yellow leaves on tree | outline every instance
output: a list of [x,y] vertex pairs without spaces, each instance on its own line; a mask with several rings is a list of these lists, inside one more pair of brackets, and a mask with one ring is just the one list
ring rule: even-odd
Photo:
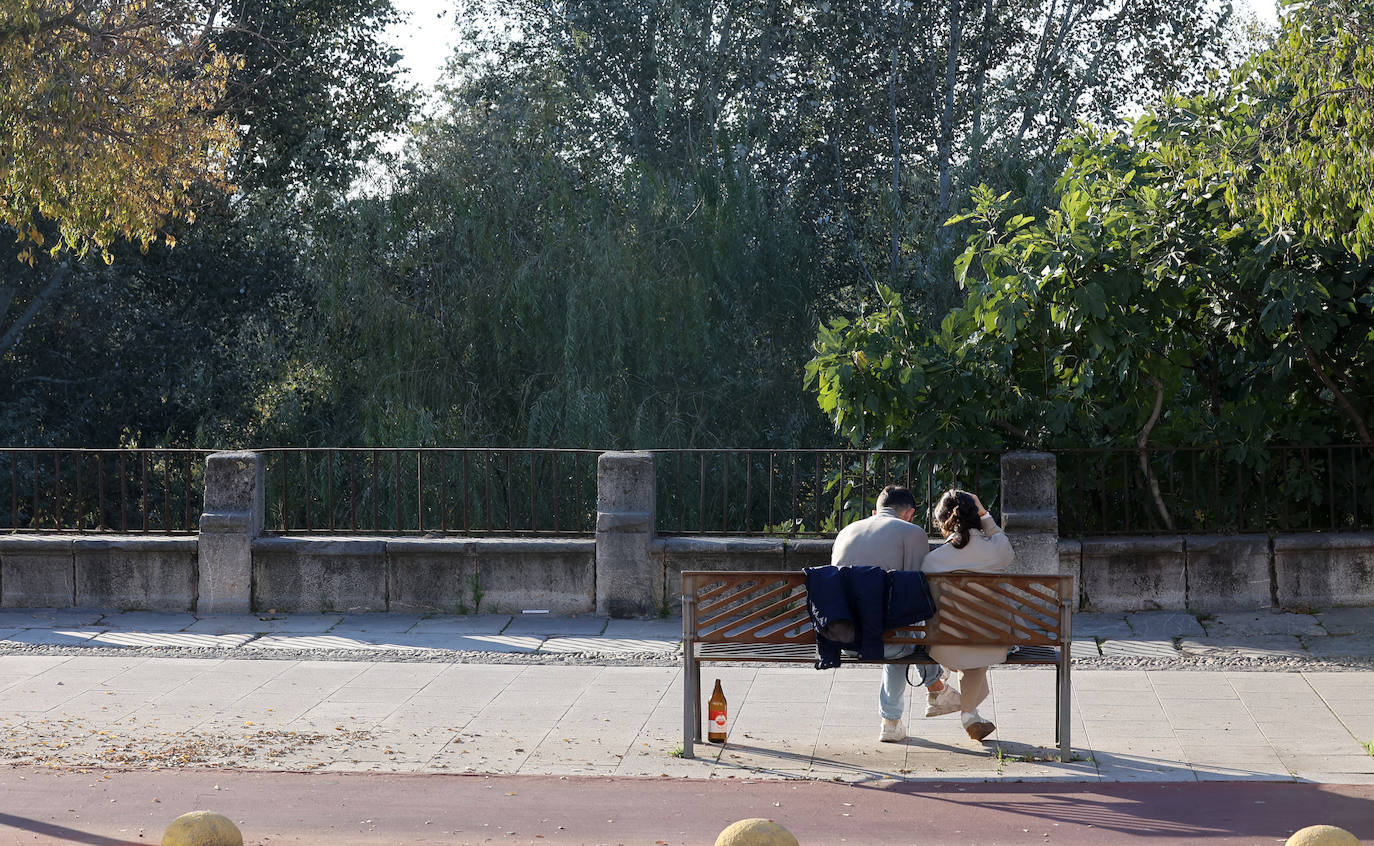
[[[20,259],[33,264],[36,249],[48,248],[54,256],[66,248],[82,255],[95,247],[109,260],[108,246],[122,238],[145,246],[160,236],[170,219],[193,217],[189,186],[202,183],[227,191],[226,169],[238,138],[231,118],[217,110],[233,62],[212,44],[217,4],[200,5],[190,0],[0,0],[0,219],[18,235]],[[57,225],[56,242],[43,237],[44,219]]]

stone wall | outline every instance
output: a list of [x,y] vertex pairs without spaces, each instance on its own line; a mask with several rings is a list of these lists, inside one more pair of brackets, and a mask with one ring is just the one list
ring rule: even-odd
[[[277,610],[311,612],[367,611],[469,613],[533,610],[625,616],[673,613],[680,607],[680,574],[685,570],[795,570],[829,563],[831,540],[653,536],[654,467],[650,453],[604,453],[598,463],[597,531],[594,538],[457,538],[263,537],[263,460],[257,452],[216,453],[207,459],[205,507],[198,536],[86,535],[0,535],[0,607],[77,606],[218,613]],[[1017,552],[1017,571],[1075,575],[1082,609],[1096,611],[1175,610],[1216,611],[1299,606],[1374,605],[1374,533],[1057,538],[1053,455],[1011,452],[1002,459],[1001,517]]]

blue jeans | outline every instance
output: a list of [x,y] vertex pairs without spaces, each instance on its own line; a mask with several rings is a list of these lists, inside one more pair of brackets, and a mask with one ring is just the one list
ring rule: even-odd
[[[940,678],[942,668],[937,664],[889,664],[883,666],[883,675],[879,693],[880,712],[883,719],[900,719],[904,715],[908,665],[918,672],[922,685],[928,685]],[[892,658],[902,657],[914,651],[914,646],[888,645],[885,648],[885,657]]]

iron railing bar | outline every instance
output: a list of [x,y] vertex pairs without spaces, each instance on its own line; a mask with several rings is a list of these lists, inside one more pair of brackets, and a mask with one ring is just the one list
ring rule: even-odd
[[141,495],[142,529],[145,534],[149,531],[148,497],[147,474],[147,453],[140,451]]

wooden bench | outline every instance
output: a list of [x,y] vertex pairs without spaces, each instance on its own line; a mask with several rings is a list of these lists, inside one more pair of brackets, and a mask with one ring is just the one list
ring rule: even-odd
[[[1070,755],[1070,659],[1071,617],[1076,601],[1072,576],[928,574],[938,613],[925,623],[885,633],[884,644],[908,644],[917,648],[911,656],[862,663],[931,663],[926,649],[934,645],[1011,645],[1017,647],[1005,663],[1023,665],[1051,665],[1056,667],[1056,739],[1064,759]],[[805,573],[794,571],[683,571],[682,576],[684,695],[683,757],[694,757],[694,742],[701,742],[702,712],[701,663],[706,662],[767,662],[815,664],[817,650],[807,609]],[[861,663],[857,657],[844,656],[843,663]]]

